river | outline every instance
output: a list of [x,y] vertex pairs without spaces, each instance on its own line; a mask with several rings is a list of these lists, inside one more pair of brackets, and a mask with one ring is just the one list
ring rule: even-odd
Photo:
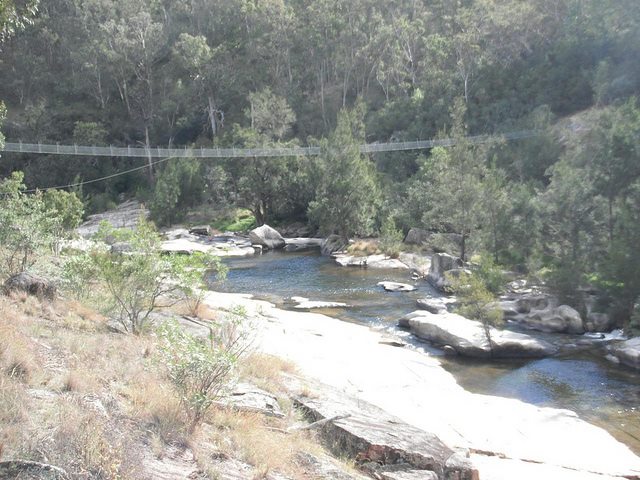
[[[605,429],[640,455],[640,373],[607,362],[597,347],[547,359],[522,361],[482,361],[442,356],[441,351],[413,338],[395,327],[396,321],[403,315],[416,309],[415,299],[438,295],[432,287],[422,280],[412,281],[407,271],[368,269],[338,266],[330,259],[315,252],[291,253],[270,252],[263,255],[225,260],[230,269],[226,281],[220,285],[215,285],[216,290],[238,293],[250,293],[261,299],[269,300],[282,308],[293,308],[285,299],[298,295],[313,300],[348,303],[348,308],[319,310],[319,312],[348,321],[383,330],[402,338],[409,346],[430,355],[439,356],[444,368],[450,372],[461,386],[472,392],[513,398],[537,405],[573,410],[582,418]],[[377,286],[378,281],[395,281],[413,284],[418,289],[408,293],[390,293]],[[556,334],[555,341],[572,342],[575,338]]]

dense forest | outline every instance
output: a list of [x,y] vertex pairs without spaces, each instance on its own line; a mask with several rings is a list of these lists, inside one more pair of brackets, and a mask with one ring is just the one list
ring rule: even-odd
[[[3,34],[0,53],[0,96],[7,109],[2,133],[11,141],[88,145],[266,147],[298,145],[320,145],[322,155],[312,158],[252,158],[218,161],[172,160],[141,171],[76,188],[88,212],[103,210],[121,198],[136,196],[149,204],[158,225],[179,221],[186,210],[207,204],[217,211],[238,207],[249,208],[258,223],[308,222],[322,233],[336,232],[346,237],[419,227],[462,235],[462,257],[480,254],[503,267],[543,278],[576,306],[582,288],[597,288],[605,308],[625,323],[637,315],[640,280],[640,110],[636,97],[640,92],[640,3],[634,0],[403,0],[389,3],[376,0],[333,1],[269,0],[48,0],[29,12],[32,24]],[[146,160],[17,155],[4,153],[0,162],[0,176],[22,169],[27,187],[37,188],[83,182],[145,164]],[[439,138],[455,138],[456,146],[422,151],[361,155],[355,146],[368,143]],[[531,137],[512,141],[502,133],[527,130],[536,133]],[[480,134],[491,134],[490,142],[475,145],[466,138]]]

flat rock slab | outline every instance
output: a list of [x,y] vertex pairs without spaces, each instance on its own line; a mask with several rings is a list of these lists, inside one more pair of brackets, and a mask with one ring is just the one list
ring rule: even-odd
[[[369,402],[423,431],[432,432],[448,446],[487,454],[479,457],[493,459],[508,458],[514,460],[510,467],[510,480],[535,478],[539,480],[608,480],[612,477],[640,478],[640,458],[602,429],[586,422],[571,411],[532,405],[514,399],[469,393],[457,384],[452,375],[442,367],[438,358],[407,348],[392,348],[379,342],[384,338],[381,332],[316,313],[277,309],[267,302],[251,299],[249,295],[208,292],[206,300],[211,307],[229,309],[236,305],[243,305],[249,314],[259,316],[256,344],[260,351],[294,362],[304,377],[356,396],[364,402]],[[537,464],[543,472],[553,471],[553,475],[530,476],[531,468]],[[482,480],[492,479],[493,467],[486,474],[482,464],[477,463]]]
[[289,252],[302,251],[322,248],[325,240],[320,238],[285,238],[285,245],[284,249]]
[[554,480],[560,478],[564,480],[624,480],[630,478],[634,479],[639,477],[633,476],[627,477],[588,472],[584,470],[574,470],[557,466],[517,460],[500,458],[499,456],[488,456],[472,454],[471,459],[475,465],[477,465],[482,474],[481,480]]
[[407,315],[398,322],[401,327],[409,328],[412,333],[418,337],[440,346],[450,346],[460,355],[477,358],[540,358],[556,353],[556,349],[547,343],[527,335],[501,330],[489,327],[490,342],[482,322],[468,319],[457,314],[442,312],[437,314],[420,310]]
[[329,387],[314,385],[314,392],[320,390],[317,397],[312,398],[304,396],[297,397],[294,402],[313,422],[338,417],[344,417],[329,422],[319,427],[320,433],[327,446],[336,455],[345,455],[363,464],[379,466],[405,464],[408,470],[425,470],[434,473],[438,479],[478,480],[478,472],[467,459],[462,460],[436,436],[415,427],[366,402],[351,397]]
[[394,259],[384,254],[380,254],[365,256],[350,255],[341,253],[333,256],[337,264],[341,266],[356,267],[362,267],[384,269],[409,269],[410,267],[398,259]]
[[350,306],[345,303],[340,302],[318,301],[314,301],[304,297],[299,297],[291,297],[291,301],[297,304],[294,308],[306,310],[326,308],[345,308]]
[[379,473],[379,477],[383,480],[438,480],[438,476],[434,472],[423,470],[415,470],[411,470],[394,472],[383,472]]
[[214,240],[206,240],[195,238],[191,239],[187,238],[176,238],[176,239],[163,241],[160,248],[163,253],[184,254],[205,253],[221,257],[239,256],[238,257],[253,255],[255,251],[250,245],[246,246],[240,246],[234,243],[221,243]]
[[410,292],[416,290],[416,287],[412,286],[412,285],[395,282],[388,282],[379,282],[377,285],[382,287],[385,291],[392,292]]
[[242,411],[255,412],[270,416],[282,418],[284,415],[279,405],[276,397],[267,392],[252,385],[242,383],[235,386],[232,392],[225,396],[220,403],[227,406]]
[[611,345],[609,348],[610,355],[613,355],[620,363],[636,369],[640,369],[640,337],[635,337],[628,340]]

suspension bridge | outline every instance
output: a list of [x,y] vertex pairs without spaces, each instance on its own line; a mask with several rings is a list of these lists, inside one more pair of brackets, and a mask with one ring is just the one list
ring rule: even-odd
[[[4,152],[51,155],[105,157],[179,158],[199,158],[204,159],[227,158],[286,157],[297,157],[318,156],[321,152],[321,147],[315,146],[276,148],[195,148],[185,147],[181,148],[143,147],[91,146],[12,142],[6,142],[3,149]],[[364,144],[359,147],[362,154],[429,149],[439,146],[444,147],[453,146],[461,140],[449,138],[419,141]],[[481,144],[500,139],[508,141],[530,138],[538,135],[538,131],[526,130],[494,135],[481,135],[465,137],[464,141],[474,144]]]

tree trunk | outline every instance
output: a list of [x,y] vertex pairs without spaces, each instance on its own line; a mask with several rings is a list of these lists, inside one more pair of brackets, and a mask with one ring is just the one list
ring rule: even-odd
[[265,224],[265,219],[262,210],[260,202],[257,202],[254,207],[253,209],[253,213],[255,217],[257,226],[261,226]]
[[468,234],[463,232],[461,240],[460,257],[463,262],[467,261],[466,260],[466,241]]
[[208,114],[212,132],[212,138],[216,137],[217,131],[216,116],[216,109],[214,101],[212,95],[208,95]]
[[154,181],[153,163],[151,155],[150,142],[149,133],[149,129],[148,125],[145,125],[145,142],[147,154],[148,168],[148,177],[150,185],[153,186],[155,182]]

